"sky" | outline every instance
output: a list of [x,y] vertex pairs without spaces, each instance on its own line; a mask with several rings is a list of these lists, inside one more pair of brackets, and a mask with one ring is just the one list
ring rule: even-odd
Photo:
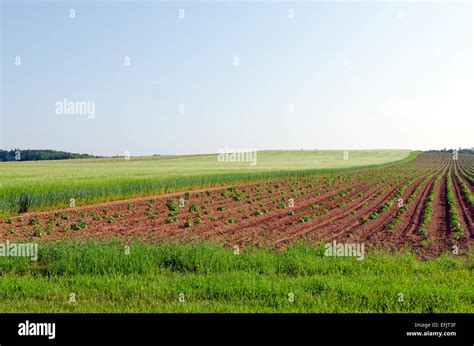
[[[447,147],[474,147],[474,106],[473,5],[469,2],[355,2],[199,1],[195,2],[157,1],[3,1],[1,5],[1,85],[0,149],[52,149],[100,155],[122,155],[125,151],[133,155],[214,153],[223,148],[248,149],[433,149]],[[69,101],[70,113],[59,108]],[[78,101],[95,108],[78,108]]]

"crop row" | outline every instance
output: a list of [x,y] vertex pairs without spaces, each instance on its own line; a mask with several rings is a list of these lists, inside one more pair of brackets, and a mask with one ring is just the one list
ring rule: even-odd
[[399,222],[402,214],[406,212],[408,210],[408,206],[416,197],[418,193],[421,188],[432,176],[428,176],[420,182],[415,188],[404,203],[402,200],[401,202],[398,209],[396,214],[386,226],[386,230],[392,231]]
[[428,233],[427,228],[431,219],[431,218],[433,211],[433,206],[432,206],[435,196],[435,194],[436,188],[442,176],[443,175],[438,175],[435,179],[435,180],[428,196],[425,204],[425,208],[423,212],[421,225],[420,226],[418,230],[418,233],[425,237],[427,237]]
[[450,225],[452,229],[452,237],[455,239],[460,239],[464,233],[464,229],[461,225],[460,219],[455,205],[455,194],[453,189],[452,180],[450,174],[446,175],[447,199],[449,210],[449,214],[450,220],[449,218]]
[[474,206],[474,197],[471,191],[464,181],[459,175],[457,171],[458,170],[454,170],[455,177],[464,195],[471,206]]
[[389,199],[385,201],[385,203],[380,206],[377,210],[371,212],[366,218],[362,218],[362,223],[365,223],[369,221],[369,220],[373,220],[377,218],[382,213],[387,211],[392,207],[394,202],[401,196],[402,196],[404,192],[411,184],[414,180],[414,178],[412,178],[407,181],[398,189],[393,193]]

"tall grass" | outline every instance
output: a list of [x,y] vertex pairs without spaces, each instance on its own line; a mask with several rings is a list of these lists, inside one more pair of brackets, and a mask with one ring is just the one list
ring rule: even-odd
[[[264,249],[243,249],[237,256],[232,249],[209,243],[183,244],[149,244],[136,241],[129,244],[129,255],[122,242],[115,241],[52,243],[40,246],[40,255],[37,263],[25,258],[0,258],[0,311],[5,312],[474,312],[474,263],[472,255],[453,257],[446,254],[435,260],[423,261],[408,253],[393,255],[382,253],[369,253],[362,262],[354,258],[341,258],[325,257],[322,245],[314,247],[302,243],[294,245],[283,251]],[[76,295],[76,303],[68,302],[71,293]],[[182,293],[184,301],[178,300]],[[398,299],[403,294],[403,302]],[[289,300],[291,294],[295,301]]]

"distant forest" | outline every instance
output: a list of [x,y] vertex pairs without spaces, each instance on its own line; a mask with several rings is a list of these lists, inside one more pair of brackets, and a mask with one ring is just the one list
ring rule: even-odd
[[453,153],[454,149],[455,150],[460,154],[474,154],[474,147],[470,147],[472,148],[466,148],[448,149],[445,148],[441,150],[428,150],[428,152],[448,153]]
[[25,161],[48,160],[62,160],[69,159],[90,158],[94,158],[98,156],[94,156],[85,154],[79,154],[53,150],[44,150],[40,149],[38,150],[32,149],[22,150],[18,149],[8,150],[0,150],[0,161]]

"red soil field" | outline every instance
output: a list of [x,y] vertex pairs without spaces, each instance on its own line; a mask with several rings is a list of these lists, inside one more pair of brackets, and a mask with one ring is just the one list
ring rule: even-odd
[[[389,251],[396,251],[406,249],[428,257],[436,256],[445,251],[451,251],[456,247],[460,253],[468,251],[474,243],[474,210],[465,189],[463,190],[455,174],[462,180],[470,193],[474,192],[474,157],[461,155],[456,161],[451,155],[422,153],[415,161],[379,168],[322,174],[304,177],[283,178],[269,181],[147,197],[48,212],[22,214],[0,221],[0,241],[13,240],[49,241],[59,239],[99,239],[120,237],[127,241],[137,238],[148,240],[167,240],[171,242],[184,242],[204,240],[212,240],[232,247],[265,246],[280,248],[299,241],[305,241],[315,244],[326,241],[350,242],[364,242],[367,247],[382,248]],[[455,207],[463,233],[455,235],[447,200],[447,176],[451,179],[455,200]],[[431,215],[426,219],[427,204],[431,194]],[[422,224],[427,231],[422,232]]]

